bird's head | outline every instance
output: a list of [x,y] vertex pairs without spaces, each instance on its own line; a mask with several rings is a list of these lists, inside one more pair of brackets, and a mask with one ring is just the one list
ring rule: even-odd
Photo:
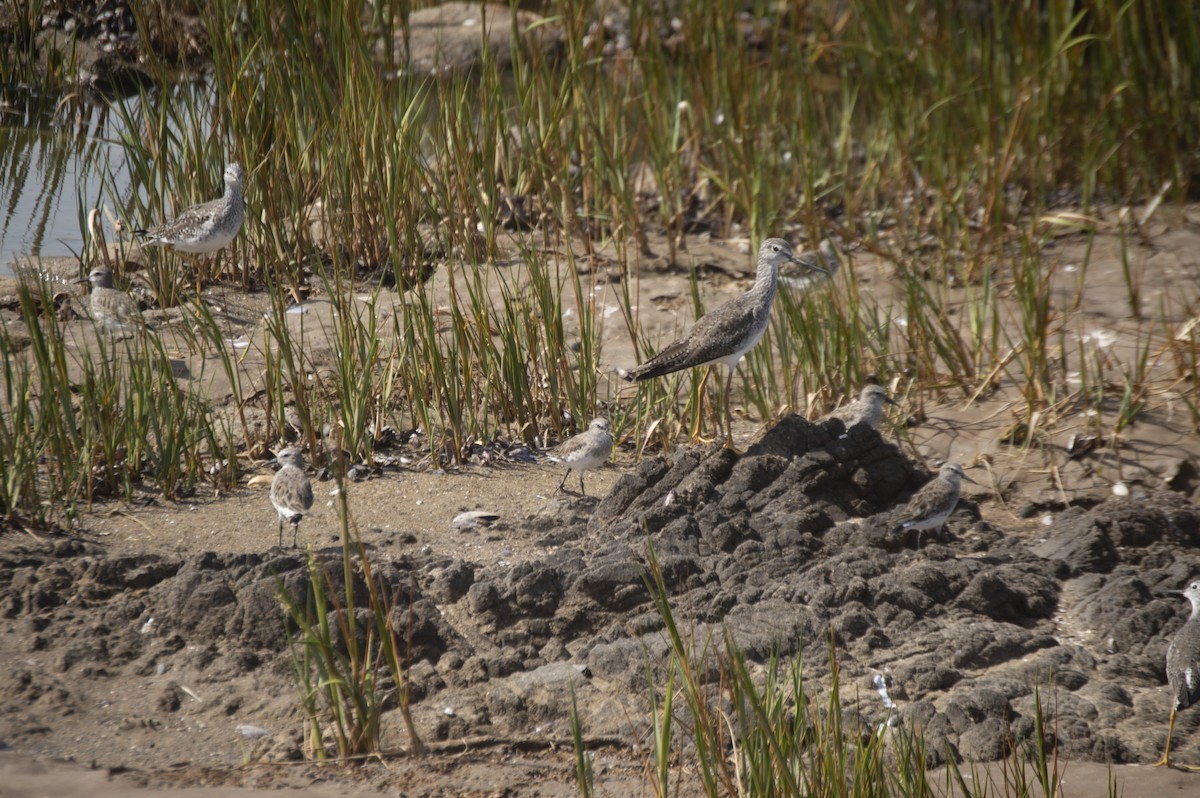
[[802,259],[797,256],[791,246],[786,240],[778,238],[769,238],[760,245],[758,256],[760,262],[765,262],[777,268],[788,261],[807,269],[830,277],[830,272],[818,265],[810,259]]
[[77,284],[90,283],[93,288],[113,288],[113,277],[111,272],[106,268],[98,266],[92,268],[89,272],[87,276],[76,281]]
[[888,395],[883,387],[875,384],[869,384],[863,388],[860,394],[860,398],[864,403],[881,405],[885,403],[896,406],[897,402]]
[[959,480],[965,480],[974,484],[979,484],[967,475],[960,464],[953,462],[947,462],[940,467],[939,474],[942,478],[955,482]]
[[240,188],[244,186],[245,176],[245,172],[242,166],[236,162],[226,165],[223,175],[224,182],[230,186],[236,186]]

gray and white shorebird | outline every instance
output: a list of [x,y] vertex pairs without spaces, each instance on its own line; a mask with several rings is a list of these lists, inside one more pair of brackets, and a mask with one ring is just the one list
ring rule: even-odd
[[[1165,661],[1167,678],[1172,695],[1172,705],[1167,736],[1163,754],[1155,766],[1172,766],[1169,757],[1171,740],[1177,712],[1200,702],[1200,580],[1193,580],[1183,591],[1168,591],[1174,594],[1181,594],[1191,602],[1191,616],[1175,635],[1168,647]],[[1180,765],[1175,767],[1191,771],[1200,771],[1200,767]]]
[[872,384],[866,386],[862,389],[858,398],[832,411],[821,420],[840,419],[847,430],[863,422],[873,429],[877,428],[883,417],[884,403],[898,405],[886,392],[882,386]]
[[[828,275],[828,271],[816,263],[816,259],[803,259],[795,255],[790,244],[781,238],[770,238],[763,242],[758,251],[756,280],[748,291],[725,302],[698,319],[684,336],[667,346],[648,362],[630,369],[617,369],[618,376],[627,381],[637,382],[700,366],[724,365],[728,370],[725,387],[726,446],[732,448],[732,420],[729,398],[733,374],[742,357],[760,341],[768,326],[770,314],[777,287],[780,265],[790,262],[812,271]],[[701,384],[701,393],[711,371]],[[693,437],[697,437],[698,429],[693,429]]]
[[274,461],[282,466],[273,478],[270,493],[271,502],[279,516],[279,545],[282,546],[283,525],[285,521],[293,525],[293,547],[296,546],[299,523],[312,506],[314,498],[311,483],[304,471],[305,464],[302,451],[297,448],[287,448],[278,453]]
[[559,485],[559,490],[565,491],[565,481],[574,470],[579,476],[581,494],[586,495],[584,487],[584,473],[602,466],[612,456],[613,440],[609,423],[605,418],[595,418],[586,430],[566,440],[547,452],[547,456],[553,461],[566,465],[568,469]]
[[225,168],[223,175],[225,187],[224,195],[217,199],[187,208],[170,221],[147,229],[135,230],[135,234],[144,238],[143,246],[165,245],[187,254],[206,255],[216,252],[231,243],[240,230],[245,216],[245,205],[243,197],[245,172],[239,163],[230,163]]
[[959,500],[962,479],[977,485],[957,463],[947,462],[940,467],[938,475],[919,490],[899,513],[894,522],[896,531],[917,530],[917,544],[919,548],[920,532],[926,530],[940,530],[954,510]]
[[86,277],[76,283],[91,283],[91,289],[88,302],[88,310],[91,318],[111,335],[118,333],[136,333],[144,329],[145,323],[137,302],[125,292],[115,288],[111,271],[104,266],[96,266],[91,269]]

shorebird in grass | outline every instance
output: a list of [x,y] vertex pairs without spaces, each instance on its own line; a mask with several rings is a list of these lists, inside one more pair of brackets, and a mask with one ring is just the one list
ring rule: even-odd
[[596,418],[590,424],[588,429],[568,439],[546,453],[552,461],[568,466],[558,488],[565,492],[566,478],[574,471],[579,475],[581,495],[586,495],[584,487],[584,472],[601,467],[612,456],[613,440],[609,423],[605,418]]
[[[143,246],[169,246],[181,252],[196,255],[207,255],[216,252],[230,244],[238,233],[244,220],[245,206],[243,196],[245,173],[241,165],[236,162],[226,165],[224,172],[225,194],[220,198],[190,207],[182,211],[172,220],[153,227],[134,231],[136,235],[144,238]],[[198,288],[203,278],[198,269],[197,274]]]
[[1194,580],[1182,591],[1167,591],[1185,596],[1191,603],[1191,613],[1189,618],[1176,634],[1169,645],[1165,659],[1168,682],[1172,695],[1172,705],[1165,747],[1162,756],[1155,766],[1171,766],[1194,772],[1200,771],[1200,767],[1184,765],[1171,765],[1169,758],[1171,740],[1177,712],[1187,708],[1200,701],[1200,580]]
[[[766,331],[778,281],[779,267],[789,261],[812,271],[828,275],[827,271],[816,263],[815,259],[797,257],[787,241],[776,237],[764,241],[758,252],[756,281],[748,291],[718,306],[697,320],[684,336],[666,347],[648,362],[630,369],[617,369],[618,376],[628,381],[637,382],[695,367],[722,364],[728,369],[725,387],[726,446],[733,449],[731,408],[729,402],[732,377],[742,356],[757,344]],[[703,378],[700,388],[700,397],[710,374],[711,370]],[[697,415],[697,426],[692,431],[693,437],[698,437],[698,426],[701,413]]]
[[145,329],[145,323],[138,305],[134,299],[124,292],[115,288],[111,271],[104,266],[97,266],[92,268],[86,277],[75,282],[80,284],[91,283],[91,290],[88,302],[88,310],[92,319],[113,337],[116,333],[135,334]]
[[864,387],[857,399],[841,407],[837,408],[825,416],[821,421],[826,421],[834,418],[841,420],[846,430],[863,422],[873,429],[877,428],[882,419],[885,404],[898,405],[886,392],[882,386],[872,384]]
[[954,510],[959,500],[961,489],[961,480],[965,479],[974,484],[978,484],[967,475],[958,463],[948,462],[941,466],[937,477],[926,484],[914,495],[900,512],[895,522],[896,532],[911,530],[918,531],[917,546],[920,546],[920,532],[924,530],[940,530]]
[[311,484],[304,471],[305,464],[302,452],[299,448],[288,448],[280,452],[273,462],[283,465],[273,478],[270,493],[270,499],[279,516],[279,545],[282,546],[283,526],[285,521],[293,525],[293,549],[296,545],[299,523],[312,506],[314,497]]

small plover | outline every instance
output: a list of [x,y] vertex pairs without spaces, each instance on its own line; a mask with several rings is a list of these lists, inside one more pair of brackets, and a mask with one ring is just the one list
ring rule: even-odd
[[860,423],[864,423],[873,429],[877,428],[883,416],[883,403],[897,404],[886,392],[882,386],[872,384],[864,387],[857,399],[830,412],[821,420],[840,419],[847,430]]
[[299,523],[312,506],[314,497],[311,484],[304,471],[305,464],[302,451],[297,448],[288,448],[280,452],[274,460],[282,466],[273,478],[270,493],[271,502],[279,516],[279,545],[282,546],[283,525],[285,521],[293,525],[293,547],[296,546]]
[[144,321],[139,307],[136,301],[126,293],[114,287],[113,276],[107,267],[97,266],[92,268],[86,278],[76,281],[80,283],[91,283],[91,290],[88,302],[88,310],[91,318],[111,335],[115,332],[136,332],[144,329]]
[[553,461],[567,466],[567,470],[559,486],[559,490],[565,491],[565,481],[572,471],[578,472],[581,494],[586,495],[584,487],[584,472],[598,468],[608,460],[612,453],[613,439],[609,423],[605,418],[596,418],[590,424],[588,429],[566,440],[547,452],[547,456]]
[[[758,251],[756,281],[748,291],[725,302],[698,319],[684,336],[667,346],[648,362],[630,369],[617,369],[618,376],[627,381],[637,382],[700,366],[724,365],[728,371],[725,387],[726,446],[732,448],[732,419],[729,398],[733,374],[741,358],[758,343],[767,329],[777,286],[780,265],[789,262],[796,263],[806,269],[828,275],[829,273],[812,259],[805,260],[795,255],[790,244],[781,238],[770,238],[763,242]],[[701,393],[711,371],[701,383]],[[698,435],[698,429],[693,429],[693,436]]]
[[[1165,660],[1168,682],[1172,695],[1172,705],[1164,753],[1155,766],[1171,766],[1169,759],[1171,739],[1177,711],[1187,708],[1200,701],[1200,579],[1192,582],[1183,590],[1169,592],[1184,595],[1191,603],[1191,616],[1174,636],[1168,647]],[[1178,767],[1191,771],[1199,771],[1200,767],[1183,765]]]
[[917,545],[919,546],[920,532],[926,530],[940,530],[955,508],[960,497],[961,483],[963,479],[976,484],[957,463],[947,462],[939,470],[938,475],[919,490],[899,513],[894,522],[896,531],[917,530]]

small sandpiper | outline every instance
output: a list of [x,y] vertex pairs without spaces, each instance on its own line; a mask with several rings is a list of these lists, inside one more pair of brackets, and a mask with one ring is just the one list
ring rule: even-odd
[[[628,381],[637,382],[700,366],[725,365],[728,370],[725,388],[726,446],[733,449],[731,412],[729,397],[734,372],[743,355],[757,344],[766,331],[777,286],[780,265],[791,262],[813,271],[829,275],[814,259],[806,260],[796,256],[788,242],[779,238],[770,238],[763,242],[758,251],[756,281],[748,291],[718,306],[697,320],[685,336],[670,344],[648,362],[630,369],[617,369],[618,376]],[[711,371],[701,384],[701,393]],[[693,437],[698,436],[698,429],[693,429]]]
[[230,163],[224,171],[225,194],[220,198],[187,208],[170,221],[147,229],[136,230],[134,234],[144,237],[143,246],[167,245],[183,253],[205,255],[218,251],[232,242],[241,228],[245,214],[245,205],[243,197],[245,172],[239,163]]
[[612,454],[613,440],[609,423],[605,418],[595,418],[586,430],[566,440],[547,452],[547,456],[553,461],[566,465],[568,469],[559,485],[559,490],[565,491],[565,481],[572,471],[578,472],[581,494],[586,495],[584,487],[584,472],[603,466]]
[[1192,771],[1200,771],[1200,767],[1183,765],[1172,766],[1169,759],[1171,740],[1177,712],[1187,708],[1200,701],[1200,580],[1194,580],[1183,591],[1168,591],[1177,594],[1181,594],[1189,600],[1192,607],[1190,617],[1174,636],[1168,647],[1165,661],[1167,678],[1172,695],[1172,705],[1164,753],[1155,766],[1170,766]]
[[883,407],[885,403],[895,406],[897,404],[886,392],[882,386],[872,384],[864,387],[857,399],[841,407],[837,408],[825,416],[822,421],[833,419],[841,420],[846,430],[861,423],[866,423],[871,429],[877,429],[883,417]]
[[282,546],[283,525],[285,521],[293,525],[293,547],[296,547],[299,523],[312,506],[314,497],[311,484],[304,471],[305,464],[302,451],[296,447],[282,450],[273,461],[283,465],[272,480],[270,499],[279,516],[279,545]]
[[895,520],[895,531],[917,530],[917,544],[919,548],[920,532],[924,530],[940,530],[954,510],[959,500],[962,479],[977,485],[957,463],[947,462],[940,468],[937,476],[919,490],[899,513]]
[[92,284],[88,304],[88,310],[93,320],[111,335],[117,332],[128,333],[136,333],[144,329],[145,324],[139,307],[136,301],[126,293],[115,288],[111,271],[104,266],[97,266],[92,268],[86,277],[75,282]]

